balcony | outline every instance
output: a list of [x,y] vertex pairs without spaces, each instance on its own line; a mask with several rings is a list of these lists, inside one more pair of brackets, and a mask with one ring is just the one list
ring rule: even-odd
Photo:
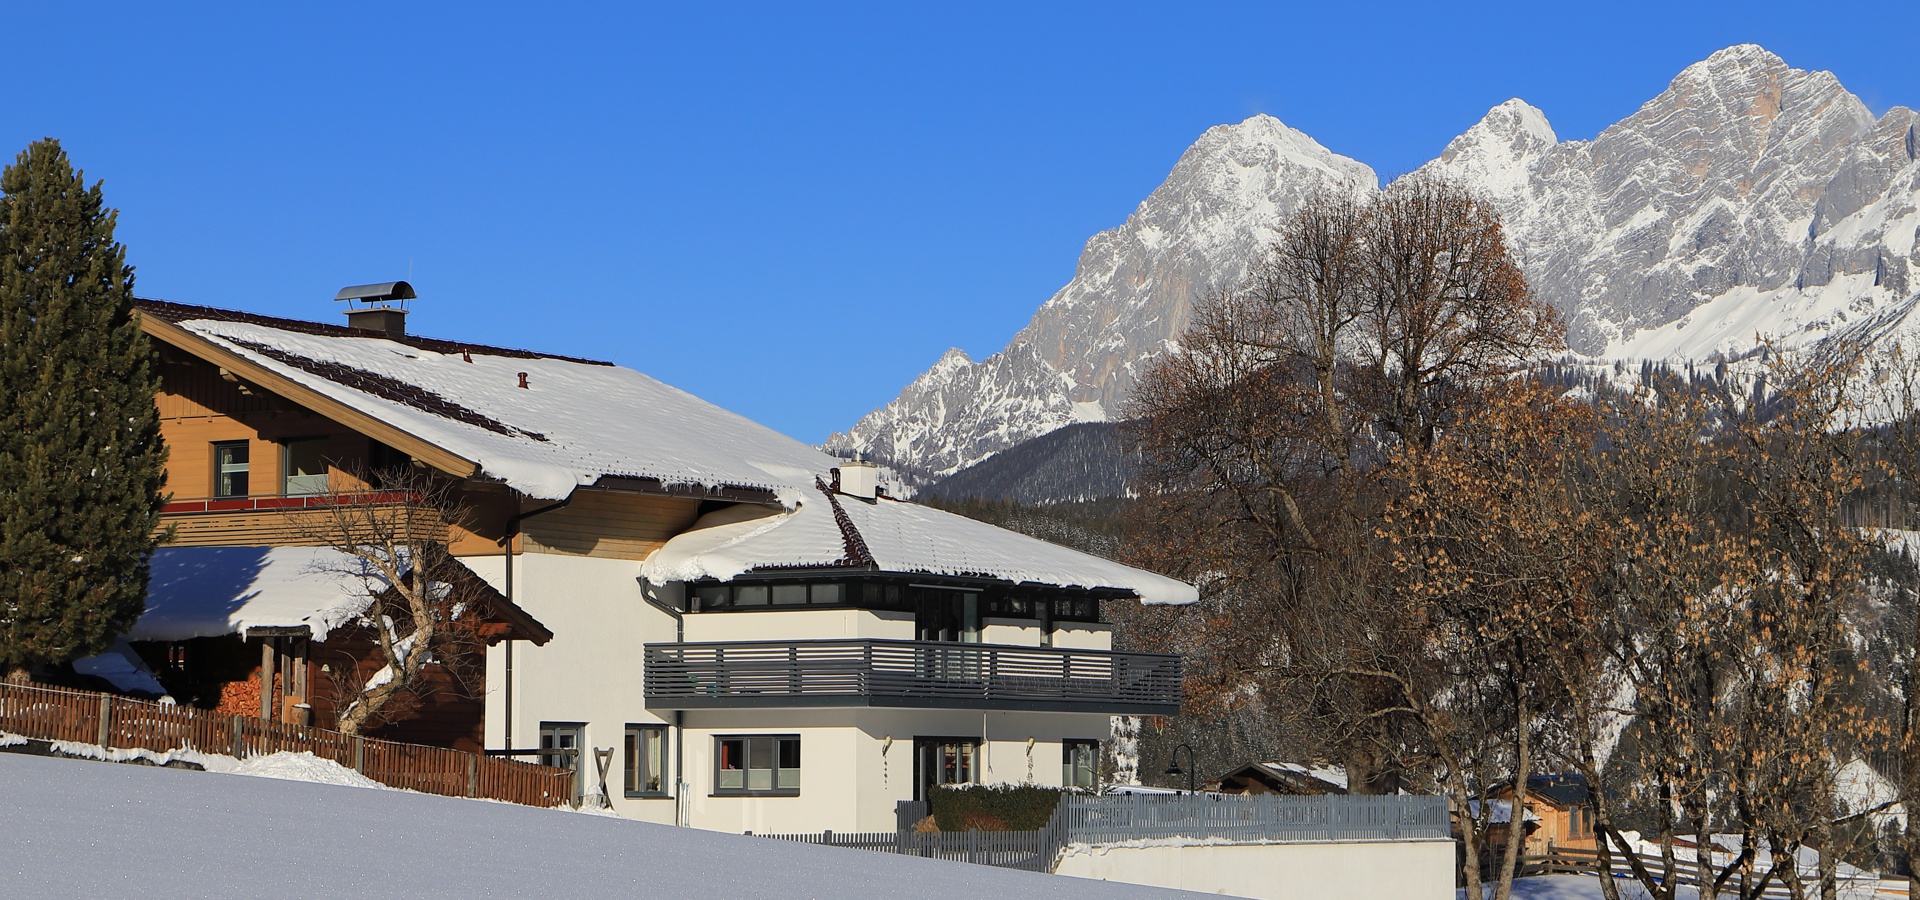
[[[342,528],[366,528],[399,529],[429,537],[443,536],[447,528],[439,516],[408,493],[391,491],[368,491],[347,493],[319,493],[311,495],[263,495],[172,500],[162,507],[159,529],[173,528],[171,546],[300,545],[317,543],[316,532],[330,534]],[[346,516],[336,515],[339,507],[353,507],[354,513]]]
[[1181,664],[1177,656],[1043,647],[869,639],[839,640],[658,643],[645,645],[645,694],[648,707],[658,709],[787,708],[844,706],[1048,711],[1168,716],[1179,711]]

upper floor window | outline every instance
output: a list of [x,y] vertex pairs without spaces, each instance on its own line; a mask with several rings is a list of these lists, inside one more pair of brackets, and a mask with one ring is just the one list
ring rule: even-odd
[[690,592],[690,606],[693,611],[708,611],[728,609],[757,609],[811,605],[838,605],[844,602],[843,584],[835,583],[811,583],[775,584],[750,582],[735,584],[700,584],[693,586]]
[[411,463],[411,459],[407,454],[378,441],[370,439],[367,460],[367,472],[372,488],[386,488],[388,482],[397,472],[404,471]]
[[957,597],[973,597],[967,616],[976,621],[985,617],[1033,619],[1056,622],[1100,622],[1099,600],[1073,591],[1035,591],[1022,587],[935,587],[891,579],[852,579],[841,581],[747,579],[728,583],[706,582],[689,586],[687,608],[693,612],[781,609],[805,606],[846,606],[863,609],[923,614],[929,605],[944,606]]
[[325,493],[329,487],[327,462],[325,456],[328,442],[324,439],[288,440],[284,445],[284,476],[283,493],[289,496],[311,495]]
[[247,441],[213,443],[214,464],[215,468],[214,493],[215,497],[243,497],[249,495],[249,459],[250,447]]

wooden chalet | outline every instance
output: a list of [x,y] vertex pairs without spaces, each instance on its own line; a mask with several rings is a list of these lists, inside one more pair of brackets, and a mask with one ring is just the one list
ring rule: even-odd
[[[1557,848],[1597,850],[1589,784],[1584,777],[1576,774],[1552,774],[1529,777],[1526,805],[1531,820],[1537,821],[1538,825],[1529,831],[1523,852],[1530,855],[1543,855]],[[1504,787],[1494,793],[1497,799],[1511,799],[1511,787]]]

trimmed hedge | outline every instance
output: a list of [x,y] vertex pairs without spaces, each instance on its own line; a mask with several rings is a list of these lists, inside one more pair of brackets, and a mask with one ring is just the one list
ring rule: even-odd
[[943,832],[970,831],[1029,831],[1044,828],[1050,821],[1060,801],[1063,789],[1030,785],[1002,785],[943,786],[930,793],[930,807],[937,826]]

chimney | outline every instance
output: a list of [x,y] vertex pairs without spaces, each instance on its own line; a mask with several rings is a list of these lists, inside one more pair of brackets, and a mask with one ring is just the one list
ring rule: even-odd
[[875,500],[878,488],[878,477],[879,467],[874,463],[855,460],[844,460],[838,469],[839,476],[838,481],[841,493],[865,500]]
[[405,335],[406,300],[413,299],[417,296],[407,281],[391,282],[351,286],[340,289],[334,300],[348,302],[347,318],[349,326],[383,333],[392,339]]

